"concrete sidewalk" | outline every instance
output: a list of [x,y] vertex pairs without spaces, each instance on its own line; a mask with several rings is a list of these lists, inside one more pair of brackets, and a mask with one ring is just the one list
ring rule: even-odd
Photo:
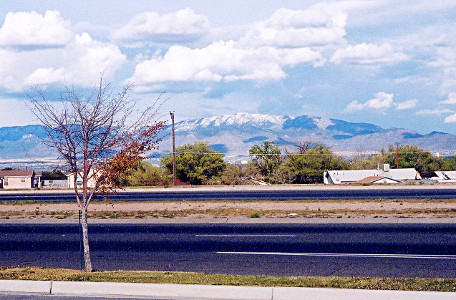
[[375,300],[395,299],[404,300],[437,300],[456,299],[456,293],[430,292],[390,291],[343,289],[308,288],[282,287],[251,287],[229,286],[187,285],[165,284],[121,283],[99,282],[74,282],[52,281],[34,281],[0,280],[0,293],[23,294],[86,296],[148,297],[153,298],[188,299],[199,299],[264,300],[286,300],[303,299],[324,300],[328,299]]

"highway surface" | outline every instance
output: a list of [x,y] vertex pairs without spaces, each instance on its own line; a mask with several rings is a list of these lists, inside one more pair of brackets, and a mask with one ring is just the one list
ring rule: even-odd
[[[196,225],[174,224],[165,225],[143,224],[126,225],[101,224],[89,226],[90,242],[94,268],[100,270],[126,269],[131,270],[192,271],[199,272],[241,274],[351,276],[426,277],[456,277],[456,224],[316,224],[312,225],[292,224],[214,224]],[[79,226],[75,224],[0,224],[0,266],[35,266],[81,269]]]
[[[299,188],[295,187],[289,188],[260,188],[255,189],[247,188],[232,189],[226,188],[213,189],[195,188],[173,189],[146,189],[139,191],[134,190],[124,191],[107,196],[99,195],[96,200],[124,201],[187,201],[210,200],[242,200],[246,201],[259,200],[309,200],[342,199],[456,199],[456,187],[451,186],[437,187],[429,186],[419,187],[408,186],[392,187],[327,187],[323,186],[309,187],[305,187]],[[71,202],[75,201],[74,195],[71,191],[63,192],[55,192],[38,191],[34,192],[0,192],[0,201],[4,202],[25,201],[52,202]]]

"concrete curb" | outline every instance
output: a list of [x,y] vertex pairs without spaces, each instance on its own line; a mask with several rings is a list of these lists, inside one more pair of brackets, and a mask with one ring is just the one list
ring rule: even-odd
[[302,300],[309,299],[316,300],[337,299],[365,300],[363,299],[376,300],[392,299],[403,300],[443,300],[456,299],[456,293],[442,292],[393,291],[367,290],[287,287],[254,287],[232,286],[189,285],[167,284],[121,283],[99,282],[30,281],[9,280],[0,280],[0,293],[63,295],[70,296],[128,296],[164,298],[195,299],[213,299],[220,300],[224,299],[237,300],[291,300],[298,299]]
[[186,285],[166,284],[119,283],[113,283],[103,282],[99,283],[89,282],[54,282],[52,288],[52,295],[73,295],[96,296],[104,295],[125,296],[137,296],[160,297],[186,299],[231,299],[235,300],[239,299],[266,300],[270,300],[272,295],[272,287],[247,287],[225,286]]
[[17,293],[28,293],[47,294],[51,294],[52,282],[50,281],[36,281],[4,280],[0,280],[0,292]]
[[286,288],[278,287],[273,289],[273,297],[270,299],[277,300],[302,300],[306,299],[319,300],[325,300],[329,299],[336,300],[340,299],[361,300],[369,299],[370,300],[383,300],[387,299],[404,300],[447,300],[456,298],[456,293],[434,292],[401,291],[379,290],[367,290],[345,289],[315,288]]

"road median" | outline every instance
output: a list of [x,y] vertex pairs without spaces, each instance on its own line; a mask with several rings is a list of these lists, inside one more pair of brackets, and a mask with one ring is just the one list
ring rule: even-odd
[[[307,200],[271,201],[267,200],[257,201],[170,201],[148,202],[114,202],[104,201],[91,203],[89,210],[89,220],[124,220],[145,222],[186,222],[186,220],[210,222],[224,222],[228,220],[257,223],[262,222],[288,222],[292,223],[309,219],[326,219],[336,222],[341,221],[350,223],[354,220],[382,223],[387,222],[408,222],[408,220],[449,220],[456,218],[456,199],[425,200],[413,199],[391,199],[387,200]],[[78,220],[79,212],[76,203],[8,203],[2,202],[0,206],[0,220],[34,220],[38,221],[46,219],[57,220]]]

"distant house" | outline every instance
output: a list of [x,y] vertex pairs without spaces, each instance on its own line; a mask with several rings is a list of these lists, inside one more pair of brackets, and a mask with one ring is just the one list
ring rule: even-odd
[[37,174],[32,170],[20,170],[14,169],[16,170],[0,170],[0,189],[24,189],[41,188],[41,174]]
[[[67,177],[67,187],[71,189],[75,188],[74,187],[74,179],[75,175],[74,173],[70,173],[66,175]],[[94,188],[96,184],[95,178],[91,177],[93,178],[89,179],[88,184],[87,183],[88,188]],[[82,187],[82,179],[79,175],[76,180],[76,182],[77,186]],[[93,172],[90,173],[93,174]]]
[[364,170],[337,170],[324,172],[324,183],[327,184],[365,183],[372,184],[386,184],[399,183],[408,181],[421,180],[421,176],[414,168],[394,169],[390,169],[388,164],[384,164],[382,169]]
[[452,182],[452,183],[456,182],[456,171],[435,171],[435,173],[437,176],[437,178],[434,178],[439,182],[444,182],[448,183]]

